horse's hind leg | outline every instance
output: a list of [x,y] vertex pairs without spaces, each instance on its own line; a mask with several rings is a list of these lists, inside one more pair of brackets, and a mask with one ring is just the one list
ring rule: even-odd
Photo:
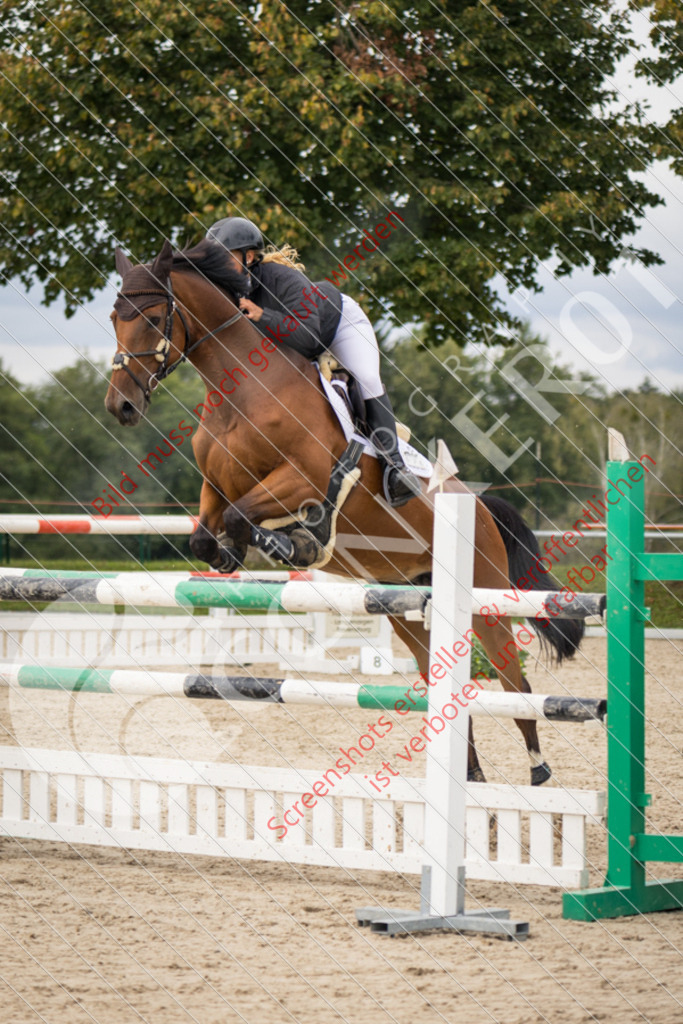
[[[522,673],[517,650],[509,620],[503,620],[490,626],[482,616],[475,616],[473,621],[474,627],[491,662],[495,665],[504,690],[526,693],[531,692],[531,687]],[[429,634],[419,622],[406,621],[401,618],[390,618],[391,623],[398,637],[405,642],[416,659],[419,671],[429,680]],[[532,785],[539,785],[551,778],[551,770],[541,755],[536,722],[532,720],[515,719],[516,724],[522,733],[529,758]],[[473,725],[470,717],[468,751],[468,781],[485,782],[485,776],[480,765],[474,740]],[[498,581],[498,588],[503,589],[506,585]],[[406,691],[411,687],[406,683]]]
[[[518,652],[509,620],[502,620],[494,625],[488,624],[484,617],[474,616],[474,627],[492,664],[495,668],[504,690],[526,693],[531,692],[531,687],[521,670]],[[531,785],[539,785],[547,781],[551,776],[551,770],[541,755],[536,720],[514,719],[523,736],[530,762]]]
[[[419,671],[424,674],[425,678],[429,679],[429,633],[420,622],[390,617],[391,624],[397,636],[407,645],[417,662]],[[480,767],[474,742],[472,722],[470,717],[469,726],[468,751],[468,781],[486,781]],[[411,684],[406,682],[406,691],[411,691]]]
[[[475,537],[474,586],[504,591],[510,590],[508,559],[502,537],[491,515],[482,502],[477,502]],[[494,615],[487,619],[480,616],[474,616],[474,627],[492,664],[496,667],[501,684],[505,690],[526,693],[531,692],[531,687],[522,672],[509,618],[499,619]],[[516,724],[522,733],[530,761],[531,785],[539,785],[547,781],[551,775],[550,768],[541,757],[536,721],[515,719]]]

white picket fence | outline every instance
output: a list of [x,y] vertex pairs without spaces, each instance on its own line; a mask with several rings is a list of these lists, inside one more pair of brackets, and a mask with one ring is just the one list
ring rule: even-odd
[[337,616],[325,613],[285,614],[236,614],[212,608],[209,615],[198,616],[187,613],[158,615],[47,611],[42,613],[4,612],[0,621],[0,661],[78,667],[121,668],[157,668],[190,666],[243,665],[274,663],[286,670],[305,669],[307,673],[334,673],[357,669],[370,674],[389,674],[395,670],[404,671],[414,666],[413,660],[393,657],[391,628],[387,619],[379,616]]
[[[358,870],[389,870],[419,874],[424,861],[425,780],[397,777],[383,793],[370,795],[363,776],[351,774],[335,782],[333,795],[322,797],[280,841],[266,823],[272,818],[282,822],[282,811],[311,791],[321,772],[0,746],[1,800],[0,833],[8,836],[81,844],[307,864]],[[468,878],[550,886],[574,887],[587,885],[586,826],[603,824],[605,794],[589,791],[473,783],[467,787],[465,866]]]

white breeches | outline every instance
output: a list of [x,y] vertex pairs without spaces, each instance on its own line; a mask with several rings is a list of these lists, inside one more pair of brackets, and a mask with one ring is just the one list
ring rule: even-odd
[[343,294],[341,318],[334,338],[329,347],[329,352],[357,379],[363,399],[376,398],[384,391],[380,376],[380,355],[377,340],[371,323],[359,304],[350,296]]

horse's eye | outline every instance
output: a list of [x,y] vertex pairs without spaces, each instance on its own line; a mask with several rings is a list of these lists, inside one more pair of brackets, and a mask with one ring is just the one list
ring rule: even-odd
[[149,324],[153,327],[158,327],[161,321],[161,318],[157,316],[152,316],[148,318]]

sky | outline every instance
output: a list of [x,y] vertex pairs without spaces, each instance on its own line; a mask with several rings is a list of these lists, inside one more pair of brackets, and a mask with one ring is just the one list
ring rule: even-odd
[[557,260],[543,264],[537,278],[544,290],[538,294],[516,293],[506,304],[512,312],[528,320],[534,333],[547,338],[554,355],[570,366],[593,373],[607,388],[619,390],[636,386],[647,377],[663,391],[683,387],[683,179],[673,173],[667,165],[659,162],[645,177],[648,187],[666,199],[666,205],[651,210],[641,229],[624,244],[648,248],[663,257],[663,265],[646,268],[638,261],[628,257],[619,261],[608,276],[594,275],[589,267],[557,280],[552,272]]
[[[544,292],[530,297],[519,295],[508,306],[513,311],[528,318],[535,333],[547,338],[555,355],[577,369],[591,372],[610,388],[621,389],[637,386],[647,375],[661,390],[683,389],[683,178],[674,174],[668,164],[660,161],[653,165],[643,177],[648,189],[664,198],[666,204],[649,210],[637,233],[624,241],[624,245],[647,248],[659,254],[665,263],[648,269],[626,258],[615,265],[608,276],[596,276],[587,268],[558,281],[551,272],[557,260],[544,265],[537,276]],[[654,53],[648,39],[650,23],[642,11],[632,14],[632,27],[641,51],[622,60],[612,81],[615,89],[624,102],[642,102],[652,123],[664,123],[673,111],[683,106],[683,81],[657,87],[634,75],[633,68],[636,58]]]
[[[590,270],[582,270],[562,279],[554,279],[552,261],[539,267],[538,279],[544,290],[540,293],[507,295],[502,281],[499,289],[512,313],[529,320],[533,332],[548,339],[553,353],[570,367],[592,372],[609,388],[620,389],[637,386],[647,375],[660,389],[683,388],[683,178],[676,176],[665,163],[655,164],[645,175],[646,184],[665,199],[667,204],[649,211],[639,231],[625,243],[652,249],[664,259],[663,265],[648,270],[629,260],[621,260],[607,276],[594,276]],[[0,288],[0,359],[24,383],[41,381],[50,372],[74,362],[82,352],[94,359],[109,359],[115,349],[109,316],[115,298],[115,277],[107,289],[68,320],[59,301],[48,308],[41,305],[42,289],[36,286],[27,293],[18,281]],[[614,82],[622,97],[649,102],[652,120],[662,121],[671,109],[683,105],[683,84],[658,90],[633,77],[631,61],[625,60]],[[647,27],[644,22],[637,26],[637,35],[644,42]]]

